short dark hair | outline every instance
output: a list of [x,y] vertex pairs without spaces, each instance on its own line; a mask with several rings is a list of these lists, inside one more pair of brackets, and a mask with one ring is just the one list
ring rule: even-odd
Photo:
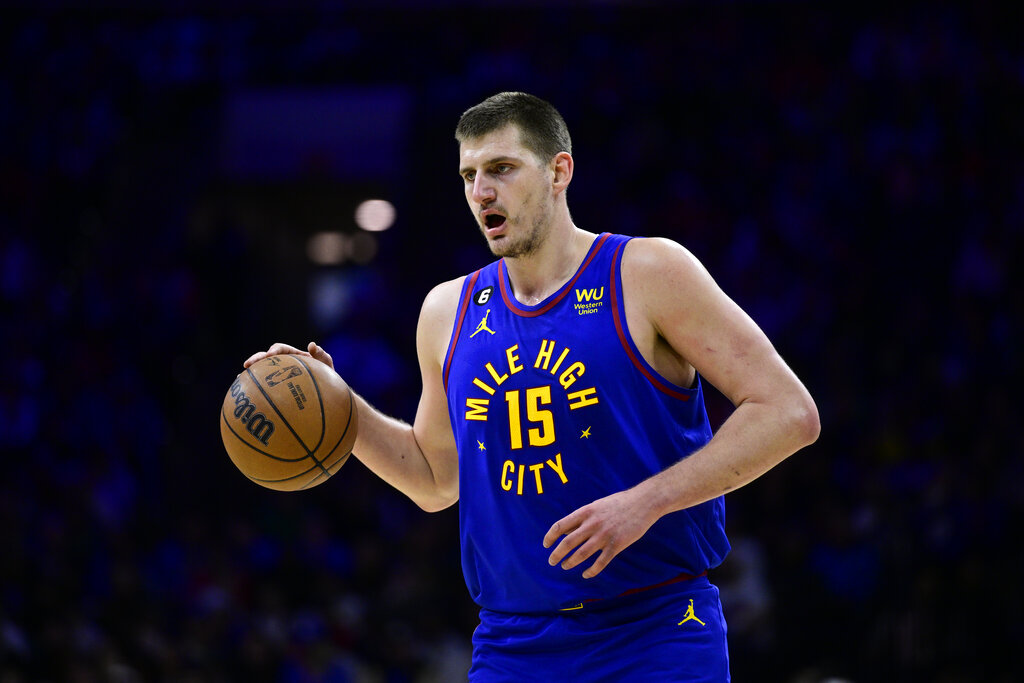
[[510,124],[516,125],[521,132],[521,143],[545,163],[561,152],[572,153],[571,140],[566,123],[555,107],[545,100],[524,92],[501,92],[488,98],[464,112],[460,118],[455,133],[456,140],[461,144],[467,140],[474,139],[501,129]]

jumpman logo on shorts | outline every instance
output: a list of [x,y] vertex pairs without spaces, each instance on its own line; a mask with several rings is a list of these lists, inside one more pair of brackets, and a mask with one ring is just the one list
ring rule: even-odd
[[496,333],[487,326],[487,319],[491,309],[487,309],[484,317],[478,325],[476,329],[470,336],[470,339],[477,334],[482,331],[486,331],[493,335]]
[[705,622],[704,622],[695,615],[694,608],[693,599],[690,599],[688,608],[684,614],[684,618],[676,625],[682,625],[688,621],[692,620],[696,621],[703,626],[706,626]]

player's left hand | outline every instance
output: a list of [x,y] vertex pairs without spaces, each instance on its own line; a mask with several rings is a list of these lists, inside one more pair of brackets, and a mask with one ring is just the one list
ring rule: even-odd
[[579,565],[599,552],[597,559],[582,574],[583,578],[591,578],[599,574],[616,555],[643,536],[657,519],[648,501],[633,488],[600,499],[580,508],[553,524],[543,539],[544,548],[549,548],[560,536],[564,536],[551,553],[548,560],[551,566],[561,563],[562,569],[569,570]]

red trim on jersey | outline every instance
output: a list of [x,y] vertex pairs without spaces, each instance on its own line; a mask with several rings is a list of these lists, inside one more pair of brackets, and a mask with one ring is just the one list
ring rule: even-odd
[[637,356],[627,336],[625,323],[620,317],[617,283],[618,277],[618,266],[620,259],[620,254],[623,250],[626,242],[622,242],[616,250],[612,260],[610,285],[615,327],[622,346],[637,369],[660,391],[679,400],[686,401],[690,399],[689,395],[678,391],[666,385],[646,367]]
[[514,313],[522,317],[536,317],[548,311],[565,297],[596,255],[604,242],[611,234],[605,233],[598,238],[572,279],[563,286],[562,290],[558,293],[544,306],[535,310],[522,310],[507,290],[504,258],[499,263],[499,280],[502,297],[507,307]]
[[588,606],[593,606],[593,603],[599,603],[609,599],[620,598],[641,593],[647,591],[664,587],[678,583],[704,577],[709,573],[705,570],[698,574],[694,574],[682,573],[673,578],[653,585],[637,588],[630,589],[612,598],[591,598],[580,601],[575,607],[564,608],[560,611],[569,611],[581,609]]
[[[705,569],[703,572],[693,575],[686,573],[682,573],[671,579],[649,586],[628,590],[615,597],[623,597],[640,593],[646,591],[663,587],[677,583],[707,576],[708,572]],[[586,600],[583,602],[591,602],[591,600]]]
[[443,385],[447,393],[449,371],[457,342],[460,335],[462,324],[470,302],[472,289],[480,273],[480,269],[469,276],[463,292],[460,308],[457,317],[446,357],[443,373]]

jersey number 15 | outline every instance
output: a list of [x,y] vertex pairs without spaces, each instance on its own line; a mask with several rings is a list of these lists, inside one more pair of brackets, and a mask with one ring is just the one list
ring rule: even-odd
[[[551,403],[551,388],[549,385],[525,389],[525,397],[526,417],[528,422],[539,426],[527,429],[527,438],[530,446],[546,446],[552,444],[555,440],[555,436],[553,416],[550,410],[541,409],[540,405],[547,405]],[[511,445],[512,449],[523,449],[523,428],[521,414],[521,390],[510,390],[505,392],[505,400],[508,406]]]

